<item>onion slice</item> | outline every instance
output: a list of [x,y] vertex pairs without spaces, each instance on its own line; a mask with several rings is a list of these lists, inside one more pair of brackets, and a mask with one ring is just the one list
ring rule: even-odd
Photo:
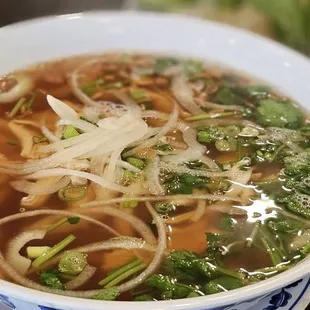
[[152,194],[155,195],[162,195],[166,192],[160,183],[160,173],[159,164],[160,160],[158,156],[157,156],[150,160],[145,170],[145,175],[147,186]]
[[46,234],[46,230],[34,230],[32,231],[27,231],[20,234],[19,234],[15,237],[9,242],[8,247],[6,254],[7,259],[10,265],[15,269],[17,273],[23,275],[27,272],[31,265],[31,260],[23,256],[19,253],[21,249],[25,246],[25,244],[32,240],[37,239],[42,239],[44,238]]
[[138,286],[143,283],[146,279],[154,273],[159,266],[164,256],[167,245],[166,237],[166,227],[160,215],[157,213],[149,202],[146,202],[146,206],[153,218],[158,232],[158,243],[157,250],[151,263],[139,276],[120,285],[118,288],[121,293],[132,289]]
[[65,177],[59,179],[61,180],[56,181],[51,184],[51,183],[46,184],[29,182],[25,180],[18,180],[10,182],[10,185],[16,190],[20,192],[26,193],[30,195],[32,194],[35,195],[45,195],[52,194],[67,186],[70,182],[71,178],[67,176]]
[[195,102],[192,90],[189,85],[186,77],[184,73],[182,71],[181,73],[174,76],[173,75],[171,89],[175,97],[181,106],[188,111],[193,114],[200,114],[205,112],[195,103]]
[[192,216],[190,219],[195,222],[199,221],[203,216],[205,212],[206,204],[206,200],[198,200],[197,205],[197,207]]
[[92,267],[94,266],[87,265],[79,275],[72,280],[68,282],[65,284],[65,288],[68,290],[73,290],[83,285],[89,281],[93,276],[95,273],[97,269],[98,268]]
[[136,154],[137,151],[145,148],[149,148],[153,146],[163,137],[176,126],[178,118],[179,113],[178,112],[178,108],[176,104],[167,122],[155,136],[147,140],[143,143],[133,149],[129,151],[124,154],[125,157],[131,156]]
[[17,84],[12,87],[8,92],[0,92],[0,104],[13,102],[19,99],[25,95],[30,92],[34,85],[34,82],[32,78],[28,75],[20,73],[16,73],[13,77],[17,80]]

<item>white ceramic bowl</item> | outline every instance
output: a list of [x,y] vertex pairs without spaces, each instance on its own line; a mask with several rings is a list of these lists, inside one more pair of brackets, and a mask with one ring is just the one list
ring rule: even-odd
[[[273,42],[252,34],[226,26],[182,16],[139,13],[102,12],[71,15],[38,19],[11,25],[0,29],[0,74],[38,62],[75,54],[101,52],[107,50],[115,49],[160,52],[198,57],[209,62],[219,63],[254,76],[265,81],[298,101],[305,107],[310,107],[310,63],[308,59],[291,50]],[[54,309],[69,310],[97,310],[101,309],[120,310],[133,310],[214,309],[231,306],[235,309],[242,309],[260,301],[261,297],[304,277],[310,272],[309,259],[282,274],[260,283],[235,290],[210,296],[180,300],[156,302],[108,302],[76,299],[39,292],[0,280],[0,301],[13,309],[24,310]]]

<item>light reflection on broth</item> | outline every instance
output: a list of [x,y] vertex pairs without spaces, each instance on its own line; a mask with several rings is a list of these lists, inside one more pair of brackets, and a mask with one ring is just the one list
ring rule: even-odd
[[112,53],[101,56],[82,56],[38,65],[24,71],[0,78],[0,147],[0,215],[0,265],[4,267],[0,274],[3,279],[44,291],[72,296],[108,300],[156,300],[195,297],[233,289],[264,280],[289,268],[305,257],[310,250],[309,210],[310,181],[309,124],[295,103],[276,94],[271,89],[229,72],[205,66],[198,60],[146,55],[130,55]]

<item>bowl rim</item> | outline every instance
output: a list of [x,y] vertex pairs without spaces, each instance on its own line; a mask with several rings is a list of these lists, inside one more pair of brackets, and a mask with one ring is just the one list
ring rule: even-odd
[[[37,304],[53,304],[70,308],[74,305],[76,310],[81,309],[98,310],[105,306],[112,310],[122,309],[133,310],[138,308],[152,310],[161,310],[194,309],[204,307],[211,308],[238,303],[271,293],[280,288],[304,277],[310,273],[310,259],[307,258],[295,266],[284,272],[269,279],[241,288],[230,291],[207,296],[185,299],[180,299],[169,301],[148,302],[104,301],[84,299],[42,292],[0,279],[0,292],[21,300],[31,302]],[[137,20],[141,17],[146,17],[159,22],[163,19],[173,19],[177,22],[182,23],[200,23],[203,25],[215,26],[220,29],[225,30],[229,33],[237,34],[246,40],[259,42],[262,46],[271,45],[280,52],[285,52],[287,55],[310,69],[310,62],[307,57],[283,45],[272,40],[246,30],[216,22],[204,20],[202,18],[190,17],[179,14],[169,13],[144,12],[128,11],[109,11],[96,11],[59,15],[44,16],[7,25],[0,29],[0,35],[6,31],[18,31],[22,28],[29,26],[38,25],[47,21],[55,22],[59,19],[87,18],[110,17],[121,21],[122,16],[133,18]]]

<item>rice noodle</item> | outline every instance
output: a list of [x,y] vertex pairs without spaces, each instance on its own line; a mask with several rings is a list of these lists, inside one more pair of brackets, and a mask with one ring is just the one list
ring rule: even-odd
[[115,181],[115,172],[117,164],[117,162],[124,148],[119,148],[112,152],[109,163],[106,170],[104,174],[104,176],[108,181],[113,182]]
[[66,290],[73,290],[83,285],[89,281],[95,273],[97,269],[97,268],[87,265],[79,275],[72,280],[66,283],[65,286]]
[[25,246],[25,244],[32,240],[37,239],[42,239],[44,238],[46,234],[46,230],[32,230],[34,231],[29,231],[23,232],[19,234],[11,240],[8,244],[8,248],[6,253],[6,257],[9,263],[16,271],[18,273],[22,275],[26,274],[31,265],[31,260],[23,256],[19,253],[21,249]]
[[141,284],[157,270],[164,256],[167,245],[166,238],[166,228],[164,223],[162,219],[149,202],[146,202],[146,206],[152,216],[158,231],[158,243],[156,252],[154,258],[150,264],[139,276],[120,285],[118,288],[121,293],[133,289]]
[[[176,200],[185,199],[190,199],[199,200],[203,199],[213,201],[219,200],[222,201],[234,201],[241,202],[242,200],[238,198],[228,197],[227,197],[223,195],[205,194],[197,194],[183,195],[179,194],[181,195],[174,195],[152,196],[130,196],[130,200],[135,200],[139,202],[156,201]],[[114,198],[106,200],[97,201],[89,202],[90,203],[81,204],[81,207],[84,208],[94,207],[120,203],[127,201],[128,201],[128,196],[127,198],[121,197],[117,197],[119,198]],[[106,207],[102,208],[105,209]]]
[[160,158],[156,155],[153,159],[149,160],[148,164],[145,170],[145,175],[147,187],[148,187],[150,192],[154,195],[162,195],[166,192],[165,191],[160,182],[160,171],[159,166]]
[[84,178],[89,180],[106,188],[124,193],[128,193],[131,194],[135,193],[134,190],[127,187],[110,182],[106,180],[102,177],[87,172],[70,169],[59,168],[56,168],[52,169],[48,169],[40,171],[38,171],[32,174],[25,176],[26,179],[37,179],[49,177],[54,176],[74,176]]
[[70,182],[71,181],[70,177],[63,177],[56,181],[51,184],[51,183],[46,184],[29,182],[25,180],[18,180],[10,182],[10,185],[17,191],[29,194],[38,195],[43,195],[52,194],[67,186]]
[[201,219],[205,212],[206,204],[206,200],[198,200],[197,205],[197,207],[194,213],[190,219],[195,222],[199,221]]
[[205,112],[195,103],[195,102],[192,90],[189,85],[186,77],[185,75],[182,71],[181,73],[173,76],[172,81],[171,89],[174,95],[178,102],[182,107],[188,111],[193,114],[200,114]]
[[125,153],[124,156],[128,157],[129,156],[135,155],[137,151],[145,148],[149,148],[153,146],[173,128],[176,126],[178,118],[178,114],[179,115],[177,106],[175,105],[173,110],[169,117],[169,119],[167,122],[155,136],[149,139],[145,142],[141,144],[133,149]]
[[52,143],[60,141],[60,139],[50,131],[47,127],[43,126],[42,125],[41,130],[43,135],[48,139],[50,143]]

